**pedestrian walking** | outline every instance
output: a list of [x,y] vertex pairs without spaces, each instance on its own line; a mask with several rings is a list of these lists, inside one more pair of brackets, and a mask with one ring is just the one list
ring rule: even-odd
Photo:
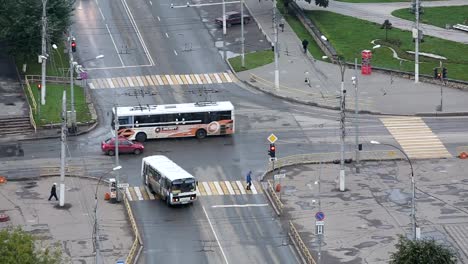
[[48,200],[50,201],[52,197],[56,197],[55,198],[57,201],[58,199],[56,192],[56,185],[58,184],[54,183],[53,184],[53,185],[51,189],[50,196]]
[[306,53],[307,51],[307,47],[309,43],[305,38],[302,42],[303,48],[303,52]]
[[285,21],[284,18],[281,18],[279,26],[280,27],[282,32],[284,32]]
[[252,185],[251,173],[253,172],[249,171],[246,176],[246,180],[247,184],[246,190],[251,190],[251,183]]

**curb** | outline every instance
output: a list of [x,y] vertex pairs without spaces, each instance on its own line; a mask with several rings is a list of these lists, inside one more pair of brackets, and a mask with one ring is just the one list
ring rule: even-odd
[[[47,139],[60,138],[61,136],[62,135],[58,134],[56,135],[50,136],[52,135],[37,136],[25,137],[27,138],[20,139],[17,141],[21,141],[36,140]],[[84,131],[81,131],[75,134],[71,134],[68,136],[78,136],[89,133],[89,132],[93,130],[98,126],[99,122],[96,120],[95,122]]]

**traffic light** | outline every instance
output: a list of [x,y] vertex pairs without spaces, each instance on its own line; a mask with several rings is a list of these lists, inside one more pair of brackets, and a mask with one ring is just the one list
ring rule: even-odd
[[41,84],[37,84],[38,91],[39,90],[41,90],[42,86]]
[[76,52],[76,42],[75,41],[71,41],[71,46],[72,52]]
[[270,144],[268,154],[271,158],[275,158],[276,154],[275,151],[276,153],[276,149],[275,144],[271,143],[273,144]]
[[438,79],[439,73],[438,72],[438,68],[434,68],[434,79]]
[[447,79],[447,68],[444,67],[442,70],[442,77],[443,79]]

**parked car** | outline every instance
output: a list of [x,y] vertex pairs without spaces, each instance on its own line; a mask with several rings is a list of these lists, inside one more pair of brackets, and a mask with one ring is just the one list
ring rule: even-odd
[[[141,143],[135,142],[133,142],[129,140],[124,137],[119,137],[118,147],[119,153],[132,153],[137,154],[137,155],[142,153],[144,149],[144,147]],[[115,138],[109,138],[101,143],[101,148],[104,153],[111,156],[115,155]]]
[[[226,19],[226,26],[229,27],[232,25],[237,24],[241,24],[241,16],[240,12],[234,11],[230,11],[232,12],[227,12],[225,13]],[[223,25],[223,18],[221,17],[215,19],[215,23],[220,27],[224,26]],[[251,18],[249,15],[245,15],[244,13],[244,24],[248,24],[250,22]]]

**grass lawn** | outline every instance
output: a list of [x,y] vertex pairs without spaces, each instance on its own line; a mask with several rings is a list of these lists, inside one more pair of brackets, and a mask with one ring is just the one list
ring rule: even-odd
[[271,63],[274,61],[274,53],[270,50],[266,50],[262,51],[259,51],[245,54],[244,58],[245,66],[246,67],[241,67],[241,56],[237,56],[229,59],[229,62],[236,72],[240,72],[245,70],[249,70],[255,68]]
[[[393,47],[397,52],[399,57],[410,60],[402,63],[400,69],[400,62],[392,57],[390,52],[387,48],[383,47],[374,51],[374,55],[372,59],[372,65],[386,68],[399,69],[410,72],[414,71],[414,57],[406,53],[406,51],[414,51],[414,45],[412,39],[411,32],[400,30],[395,28],[388,31],[388,37],[391,42],[385,42],[385,30],[379,28],[382,25],[371,22],[326,11],[307,11],[306,13],[309,18],[314,21],[321,31],[333,45],[339,54],[343,55],[347,62],[353,62],[355,57],[360,58],[360,52],[364,49],[372,49],[373,45],[369,42],[380,38],[379,44]],[[448,68],[448,77],[452,79],[456,79],[468,81],[468,56],[462,56],[462,54],[468,54],[468,45],[449,41],[428,36],[424,36],[424,41],[420,46],[420,52],[432,53],[446,57],[448,60],[444,62],[444,66]],[[439,66],[439,61],[425,57],[420,56],[420,73],[432,75],[434,67]]]
[[[468,20],[468,4],[463,6],[457,6],[435,7],[423,7],[424,14],[421,14],[420,21],[423,23],[445,28],[446,24],[463,24],[465,20]],[[415,21],[415,15],[410,13],[408,9],[400,9],[393,12],[392,13],[393,16],[401,18],[412,21]]]
[[[68,84],[47,84],[46,104],[44,105],[40,105],[40,92],[37,88],[37,83],[33,83],[31,88],[40,111],[36,114],[34,116],[35,121],[38,126],[48,124],[61,123],[62,100],[64,88],[67,92],[67,109],[71,110],[70,87]],[[86,102],[83,88],[75,85],[74,88],[75,109],[77,114],[77,122],[85,122],[91,120],[91,117]],[[28,95],[28,99],[31,100],[31,99]]]
[[[56,50],[51,49],[47,62],[46,73],[49,76],[60,76],[64,77],[69,76],[69,57],[68,53],[63,53],[64,49],[64,45],[60,44]],[[16,62],[19,72],[27,75],[41,75],[41,65],[38,61],[38,57],[36,56],[24,59],[22,58],[16,58]],[[28,64],[26,68],[26,73],[22,72],[22,68],[24,63]]]

